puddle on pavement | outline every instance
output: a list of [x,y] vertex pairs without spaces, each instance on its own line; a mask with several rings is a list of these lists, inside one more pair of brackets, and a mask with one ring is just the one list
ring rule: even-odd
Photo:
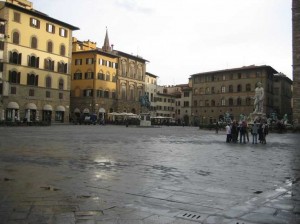
[[57,191],[61,190],[52,186],[41,186],[43,187],[39,187],[41,188],[48,191]]

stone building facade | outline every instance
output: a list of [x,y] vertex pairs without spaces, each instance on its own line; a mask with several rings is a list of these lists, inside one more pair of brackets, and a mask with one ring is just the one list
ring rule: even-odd
[[282,119],[285,114],[288,116],[289,123],[292,119],[292,80],[290,79],[285,75],[281,73],[279,73],[274,75],[274,92],[274,103],[273,108],[276,113],[276,115],[278,119]]
[[77,120],[82,116],[86,114],[96,114],[100,120],[107,117],[107,114],[114,111],[116,95],[116,84],[118,61],[118,56],[112,52],[96,47],[96,43],[89,41],[79,41],[75,38],[73,38],[72,68],[71,95],[71,101],[70,108],[72,119]]
[[109,44],[108,32],[107,30],[102,48],[96,47],[96,42],[86,41],[79,41],[73,37],[72,69],[71,100],[71,110],[72,118],[75,119],[83,115],[96,114],[98,119],[109,120],[109,113],[116,112],[124,112],[138,114],[141,112],[141,108],[139,98],[145,94],[145,88],[146,60],[138,56],[131,55],[124,52],[118,51],[113,49],[113,45]]
[[263,66],[259,66],[251,65],[238,68],[207,72],[195,74],[191,76],[193,93],[192,98],[192,113],[196,124],[205,123],[203,124],[213,123],[224,118],[225,113],[229,113],[232,119],[238,119],[241,114],[248,116],[253,112],[253,101],[254,91],[258,82],[262,83],[265,92],[264,107],[263,111],[267,114],[273,112],[273,82],[274,74],[279,73],[270,66],[265,65]]
[[72,32],[78,28],[58,20],[38,11],[34,10],[32,3],[26,0],[7,0],[0,2],[0,18],[6,19],[5,28],[5,34],[10,37],[4,39],[3,48],[3,63],[1,101],[2,107],[0,118],[3,120],[15,122],[21,120],[29,122],[43,121],[52,122],[69,122],[70,88],[70,80],[71,48]]
[[295,122],[299,125],[300,125],[300,0],[293,0],[292,3],[292,14],[293,42],[293,118]]

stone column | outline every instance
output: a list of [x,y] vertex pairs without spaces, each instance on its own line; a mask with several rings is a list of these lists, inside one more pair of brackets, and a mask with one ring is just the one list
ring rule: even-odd
[[293,119],[297,125],[300,125],[300,0],[293,0],[292,3],[292,25],[293,31],[292,35],[293,39]]

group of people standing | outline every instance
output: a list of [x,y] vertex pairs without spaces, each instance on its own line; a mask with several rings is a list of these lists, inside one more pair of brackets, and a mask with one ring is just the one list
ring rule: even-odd
[[244,121],[246,120],[238,122],[234,121],[230,124],[229,122],[226,126],[226,142],[228,143],[233,142],[231,143],[236,143],[238,142],[246,144],[246,142],[249,142],[249,131],[252,135],[252,144],[256,144],[259,142],[258,141],[263,144],[266,144],[266,136],[268,133],[268,127],[267,123],[254,121],[253,125],[249,126],[248,125],[246,121]]

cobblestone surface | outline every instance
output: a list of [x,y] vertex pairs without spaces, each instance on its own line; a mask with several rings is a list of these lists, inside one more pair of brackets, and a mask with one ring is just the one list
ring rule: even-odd
[[173,127],[145,128],[117,126],[98,126],[55,125],[48,127],[0,127],[0,223],[16,224],[42,223],[73,224],[101,224],[142,224],[167,223],[190,224],[194,223],[213,224],[237,224],[284,223],[295,224],[300,223],[300,134],[278,134],[272,133],[267,136],[267,145],[262,145],[225,143],[225,132],[221,131],[218,135],[211,131],[206,131],[193,127]]

